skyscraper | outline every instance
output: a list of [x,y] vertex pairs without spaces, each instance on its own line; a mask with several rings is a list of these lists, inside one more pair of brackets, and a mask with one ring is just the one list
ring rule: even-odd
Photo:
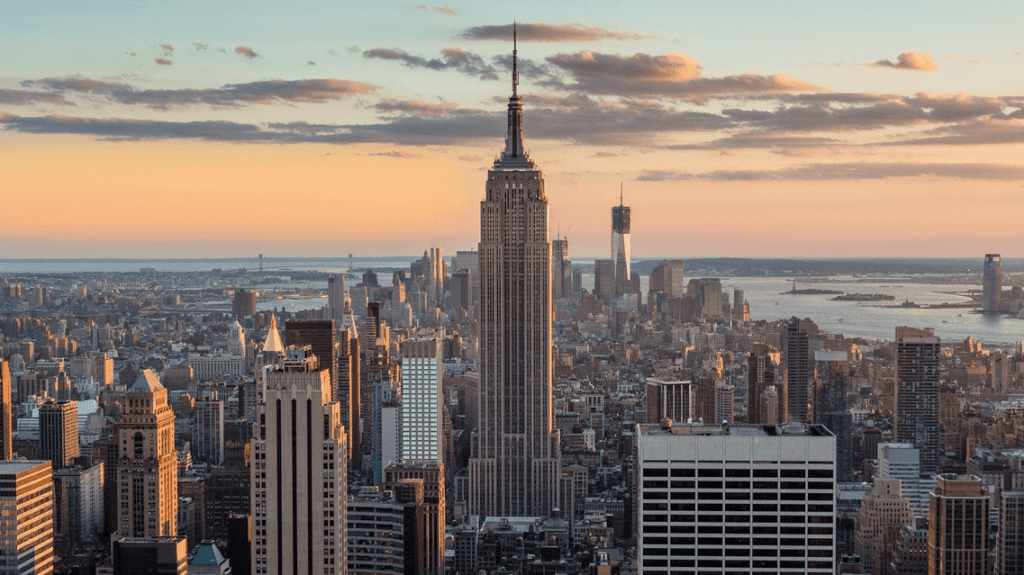
[[846,408],[847,365],[848,359],[848,352],[834,352],[815,350],[814,355],[814,377],[815,385],[813,397],[814,408],[812,418],[813,423],[826,426],[836,436],[837,452],[837,480],[841,482],[853,482],[852,416]]
[[235,319],[240,320],[245,317],[255,315],[257,298],[257,293],[252,291],[248,291],[243,288],[238,288],[234,294],[232,309]]
[[408,339],[402,342],[401,429],[401,460],[406,461],[433,461],[439,463],[443,461],[442,445],[443,431],[442,417],[444,392],[442,382],[443,370],[440,340],[435,337],[417,339]]
[[[285,345],[300,347],[310,345],[320,368],[329,370],[330,389],[333,394],[332,400],[340,404],[342,411],[342,424],[347,430],[354,426],[352,419],[352,408],[358,406],[359,398],[351,396],[353,390],[350,379],[345,386],[339,384],[339,361],[336,340],[336,331],[337,323],[333,320],[288,320],[285,325]],[[356,385],[354,391],[358,394],[360,386]]]
[[888,529],[893,525],[914,525],[914,515],[908,498],[903,496],[900,479],[892,478],[876,478],[871,492],[866,494],[857,515],[855,533],[855,548],[868,572],[880,575],[885,572],[881,569],[885,559],[886,538],[895,531]]
[[911,508],[917,517],[926,517],[928,504],[927,499],[927,480],[922,481],[920,467],[920,450],[909,443],[880,443],[877,449],[877,455],[878,463],[876,471],[876,479],[900,479],[902,494],[910,500]]
[[193,448],[196,458],[214,465],[220,465],[224,464],[225,418],[224,402],[220,398],[217,390],[206,389],[201,391],[194,405],[191,424]]
[[767,388],[775,386],[776,362],[773,357],[779,355],[773,349],[763,344],[755,344],[748,358],[747,393],[748,423],[752,424],[771,423],[776,423],[782,420],[778,408],[773,414],[762,413],[761,399]]
[[782,341],[783,347],[781,359],[781,368],[785,384],[786,400],[786,421],[800,423],[805,423],[809,421],[809,408],[811,380],[813,375],[809,349],[809,334],[804,328],[800,319],[793,317],[786,325]]
[[638,572],[650,575],[705,572],[724,573],[835,573],[835,503],[836,497],[834,436],[821,426],[725,426],[645,424],[636,427]]
[[615,292],[616,297],[631,291],[631,236],[630,231],[631,209],[623,204],[623,199],[620,189],[620,205],[612,208],[611,258],[615,263]]
[[53,522],[54,502],[52,469],[49,461],[5,461],[0,463],[0,511],[3,520],[0,524],[0,538],[3,542],[0,552],[0,575],[18,575],[22,574],[47,575],[53,573],[54,551],[54,527]]
[[999,311],[1000,300],[1002,289],[1002,278],[1001,259],[1000,254],[986,254],[983,269],[983,313],[995,313]]
[[330,275],[328,278],[328,307],[331,314],[330,318],[334,320],[336,326],[340,326],[344,314],[346,302],[345,293],[344,274]]
[[615,264],[615,260],[595,260],[594,265],[594,294],[607,304],[616,297]]
[[[345,401],[342,405],[343,412],[343,423],[346,427],[348,442],[348,451],[352,467],[358,470],[361,466],[361,420],[363,416],[361,398],[361,378],[360,343],[356,333],[356,329],[353,325],[343,328],[339,333],[338,372],[338,392],[335,397],[344,397]],[[347,306],[349,313],[351,308]]]
[[55,469],[61,469],[69,465],[74,458],[79,456],[78,408],[76,402],[68,401],[58,402],[51,400],[39,407],[40,449],[40,457],[51,461]]
[[686,423],[694,420],[695,406],[694,385],[690,380],[672,381],[656,378],[648,378],[646,382],[647,418],[648,423],[657,423],[666,418],[676,422]]
[[[444,571],[445,547],[446,488],[444,466],[437,462],[424,461],[420,462],[408,462],[387,466],[384,472],[384,488],[395,492],[400,502],[416,502],[419,509],[421,529],[417,529],[416,542],[416,566],[412,572],[427,575],[441,575]],[[421,494],[410,493],[410,488]]]
[[1024,491],[1002,491],[1000,495],[998,534],[994,574],[1024,574]]
[[649,283],[649,293],[663,292],[667,297],[681,297],[686,294],[686,286],[684,283],[684,264],[683,260],[666,260],[658,264],[650,274]]
[[259,418],[253,429],[251,477],[252,514],[255,532],[252,541],[253,573],[282,575],[317,574],[346,572],[346,526],[347,463],[345,430],[341,423],[341,407],[334,399],[330,384],[329,369],[320,369],[310,347],[287,349],[287,359],[267,374],[264,401],[259,407]]
[[512,92],[508,106],[508,126],[504,149],[488,174],[485,199],[481,203],[481,233],[479,255],[481,293],[479,321],[480,346],[479,421],[469,464],[469,509],[472,514],[513,516],[546,515],[559,504],[558,490],[560,471],[559,433],[554,429],[552,399],[552,337],[551,248],[547,233],[548,209],[542,173],[525,153],[522,136],[522,102],[517,92],[518,78],[516,49],[513,53]]
[[911,443],[920,450],[920,470],[922,474],[932,474],[938,470],[939,458],[938,401],[940,341],[931,329],[920,329],[898,326],[896,330],[896,377],[895,412],[893,436],[895,441]]
[[6,361],[0,360],[0,460],[11,460],[13,456],[12,433],[13,416],[12,409],[12,380],[9,365]]
[[991,573],[988,557],[989,512],[990,498],[979,477],[970,475],[941,474],[936,477],[937,485],[930,495],[928,546],[928,574],[980,575]]
[[571,272],[573,268],[569,259],[569,247],[568,240],[564,238],[559,238],[552,241],[552,295],[553,299],[557,299],[572,296]]
[[141,373],[126,393],[117,427],[119,448],[117,469],[118,523],[115,527],[121,537],[136,538],[149,538],[172,537],[177,535],[177,461],[174,439],[174,413],[168,402],[168,392],[151,370],[147,369]]

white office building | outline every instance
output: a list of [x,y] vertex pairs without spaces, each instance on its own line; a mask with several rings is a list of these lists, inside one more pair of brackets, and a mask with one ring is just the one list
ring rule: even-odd
[[929,505],[928,500],[928,493],[935,485],[934,479],[922,478],[920,470],[920,450],[910,443],[884,443],[878,445],[878,465],[876,477],[881,478],[892,478],[901,480],[902,492],[910,501],[915,517],[927,517]]
[[637,425],[637,506],[638,568],[644,575],[664,575],[687,572],[742,573],[834,573],[836,483],[835,478],[836,437],[824,427],[790,424],[783,426],[706,426],[698,424]]
[[442,363],[441,343],[436,337],[402,341],[401,443],[401,461],[442,461],[443,422],[442,417],[444,398],[442,379],[444,371]]

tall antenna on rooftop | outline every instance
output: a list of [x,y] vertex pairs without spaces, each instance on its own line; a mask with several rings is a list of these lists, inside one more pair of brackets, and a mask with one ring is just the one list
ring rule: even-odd
[[513,85],[512,87],[513,97],[517,96],[517,87],[519,83],[519,76],[517,66],[517,37],[516,24],[514,20],[513,29],[513,39],[514,43],[513,54],[513,70],[512,75]]

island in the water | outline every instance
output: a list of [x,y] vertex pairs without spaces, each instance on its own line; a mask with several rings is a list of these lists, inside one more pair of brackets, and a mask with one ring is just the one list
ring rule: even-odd
[[870,294],[850,293],[845,293],[831,299],[834,301],[895,301],[895,296],[887,294],[882,294],[874,293]]

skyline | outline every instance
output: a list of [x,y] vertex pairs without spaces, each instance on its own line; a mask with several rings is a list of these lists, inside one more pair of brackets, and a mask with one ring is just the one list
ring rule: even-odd
[[[954,6],[859,4],[817,15],[807,2],[778,7],[681,6],[629,8],[597,1],[586,16],[544,3],[488,4],[388,2],[376,13],[347,14],[342,6],[221,3],[214,7],[90,4],[86,13],[72,11],[68,2],[49,2],[45,7],[15,7],[0,28],[0,47],[11,56],[0,68],[0,163],[7,177],[5,258],[218,258],[263,253],[269,257],[415,254],[431,244],[452,252],[475,247],[483,174],[502,144],[511,52],[510,22],[517,19],[525,137],[531,156],[545,168],[551,209],[549,231],[569,238],[571,258],[606,257],[611,213],[622,181],[634,221],[633,256],[854,257],[1022,256],[1023,233],[1013,217],[1024,209],[1020,191],[1024,165],[1013,156],[1024,136],[1023,43],[1009,25],[1024,7],[1002,2],[968,14]],[[289,225],[289,220],[332,214],[323,226]]]

